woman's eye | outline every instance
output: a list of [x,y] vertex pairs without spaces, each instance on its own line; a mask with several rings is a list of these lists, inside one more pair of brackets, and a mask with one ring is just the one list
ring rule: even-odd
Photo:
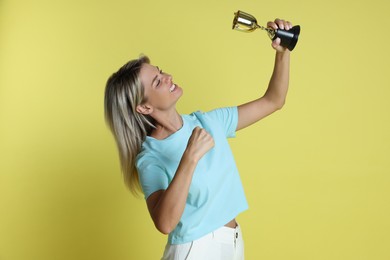
[[[157,88],[160,84],[161,80],[159,78],[156,85]],[[159,70],[160,74],[163,74],[163,72],[160,68],[160,72]]]

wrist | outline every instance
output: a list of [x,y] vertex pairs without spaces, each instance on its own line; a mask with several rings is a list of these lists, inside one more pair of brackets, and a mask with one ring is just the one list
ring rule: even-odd
[[289,50],[285,50],[287,51],[279,52],[277,51],[275,55],[275,62],[280,63],[280,62],[284,63],[285,62],[289,62],[290,58],[290,52]]
[[200,159],[200,158],[193,153],[187,150],[183,153],[182,160],[182,162],[196,167],[197,164]]
[[284,50],[276,50],[276,55],[281,56],[279,57],[289,56],[291,51],[286,48],[282,49]]

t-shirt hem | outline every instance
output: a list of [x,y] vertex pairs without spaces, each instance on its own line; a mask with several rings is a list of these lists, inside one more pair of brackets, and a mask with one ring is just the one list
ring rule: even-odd
[[197,235],[193,237],[176,238],[172,237],[168,237],[168,244],[174,245],[177,244],[182,244],[194,241],[195,240],[199,239],[208,234],[214,231],[223,226],[230,221],[235,218],[241,213],[245,211],[249,208],[247,204],[246,206],[239,210],[238,209],[238,213],[232,215],[234,215],[234,216],[226,220],[222,221],[224,223],[214,228],[203,233]]

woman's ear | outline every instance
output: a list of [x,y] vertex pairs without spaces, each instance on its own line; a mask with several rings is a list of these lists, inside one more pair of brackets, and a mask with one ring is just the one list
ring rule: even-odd
[[139,105],[136,107],[136,111],[141,114],[146,115],[147,115],[151,114],[153,110],[152,107],[148,107],[150,106],[143,104],[145,105]]

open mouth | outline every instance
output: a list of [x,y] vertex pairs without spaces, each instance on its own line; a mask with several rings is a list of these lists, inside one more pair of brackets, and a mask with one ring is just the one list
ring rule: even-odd
[[173,92],[175,90],[176,86],[177,85],[173,84],[172,85],[169,90],[169,92]]

